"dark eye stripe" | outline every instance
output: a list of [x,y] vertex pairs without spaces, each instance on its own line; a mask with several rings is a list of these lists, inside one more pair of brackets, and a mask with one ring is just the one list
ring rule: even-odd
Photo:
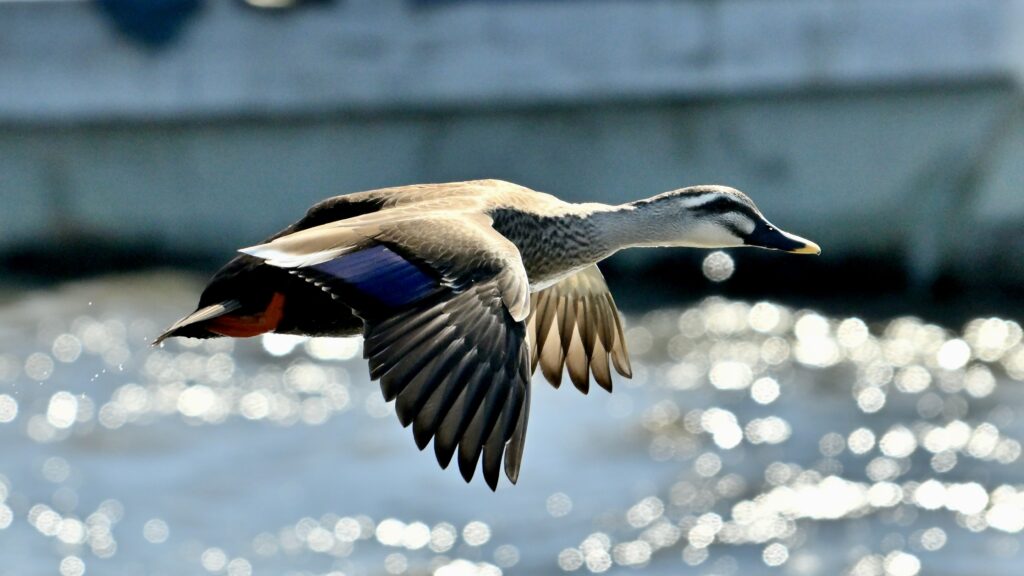
[[748,217],[756,223],[760,219],[751,208],[741,203],[726,197],[718,197],[718,198],[692,209],[695,212],[706,214],[721,214],[733,212],[739,213]]

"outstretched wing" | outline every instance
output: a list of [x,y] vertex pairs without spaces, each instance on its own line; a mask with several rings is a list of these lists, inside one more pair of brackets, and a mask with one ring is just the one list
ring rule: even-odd
[[517,248],[491,228],[489,219],[480,215],[416,216],[409,214],[388,222],[376,218],[355,226],[326,225],[305,230],[243,251],[301,276],[349,303],[364,322],[364,354],[369,362],[371,378],[379,380],[386,400],[394,400],[400,423],[412,427],[417,445],[423,449],[433,440],[435,454],[442,467],[447,467],[457,450],[460,471],[468,483],[482,457],[484,478],[495,489],[503,460],[506,476],[514,483],[518,478],[528,417],[530,368],[525,319],[529,311],[528,281]]
[[366,321],[364,354],[368,358],[372,378],[379,379],[386,400],[395,400],[396,411],[403,426],[412,425],[417,446],[422,450],[433,439],[435,455],[443,468],[448,466],[457,448],[459,468],[467,483],[472,477],[482,454],[485,480],[493,489],[496,485],[505,444],[513,440],[505,459],[506,474],[514,483],[518,476],[527,416],[524,404],[529,391],[529,363],[524,324],[513,319],[502,303],[497,283],[493,280],[472,285],[458,294],[445,291],[399,311],[386,319]]
[[531,296],[531,315],[528,322],[528,330],[532,343],[531,366],[534,371],[539,364],[544,377],[556,388],[561,382],[563,367],[567,367],[572,383],[583,393],[589,392],[589,373],[603,389],[611,391],[612,385],[609,358],[619,374],[628,378],[632,376],[632,372],[619,313],[602,275],[595,264]]

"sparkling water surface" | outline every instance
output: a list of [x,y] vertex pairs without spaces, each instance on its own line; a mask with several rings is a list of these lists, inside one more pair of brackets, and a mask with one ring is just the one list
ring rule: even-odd
[[163,327],[192,308],[202,284],[190,275],[153,273],[101,279],[5,296],[0,309],[0,575],[283,574],[350,575],[403,574],[470,575],[587,573],[832,575],[1021,574],[1024,521],[1024,467],[1021,462],[1024,355],[1021,325],[1009,319],[980,318],[950,330],[907,317],[874,324],[775,305],[710,299],[686,309],[666,309],[626,319],[635,378],[617,380],[613,396],[597,388],[585,397],[568,385],[557,391],[537,378],[520,485],[503,484],[492,494],[479,477],[467,486],[455,469],[440,470],[429,450],[421,454],[368,377],[359,339],[308,339],[274,336],[244,340],[174,340],[157,349],[147,344]]

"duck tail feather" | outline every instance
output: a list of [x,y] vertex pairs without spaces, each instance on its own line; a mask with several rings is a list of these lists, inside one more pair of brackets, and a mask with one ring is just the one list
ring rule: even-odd
[[[229,300],[201,308],[174,323],[165,331],[156,338],[151,344],[156,347],[166,339],[173,336],[184,336],[178,332],[197,323],[216,318],[234,311],[241,307],[241,303],[237,300]],[[194,334],[187,334],[191,336]]]

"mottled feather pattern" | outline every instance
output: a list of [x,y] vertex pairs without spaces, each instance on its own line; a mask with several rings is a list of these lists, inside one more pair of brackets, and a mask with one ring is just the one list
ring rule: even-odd
[[569,214],[565,215],[539,215],[512,208],[502,208],[491,211],[494,229],[513,243],[519,250],[531,284],[540,284],[563,276],[566,272],[589,265],[611,254],[610,248],[594,242],[594,238],[600,236],[594,232],[594,222],[586,215]]

